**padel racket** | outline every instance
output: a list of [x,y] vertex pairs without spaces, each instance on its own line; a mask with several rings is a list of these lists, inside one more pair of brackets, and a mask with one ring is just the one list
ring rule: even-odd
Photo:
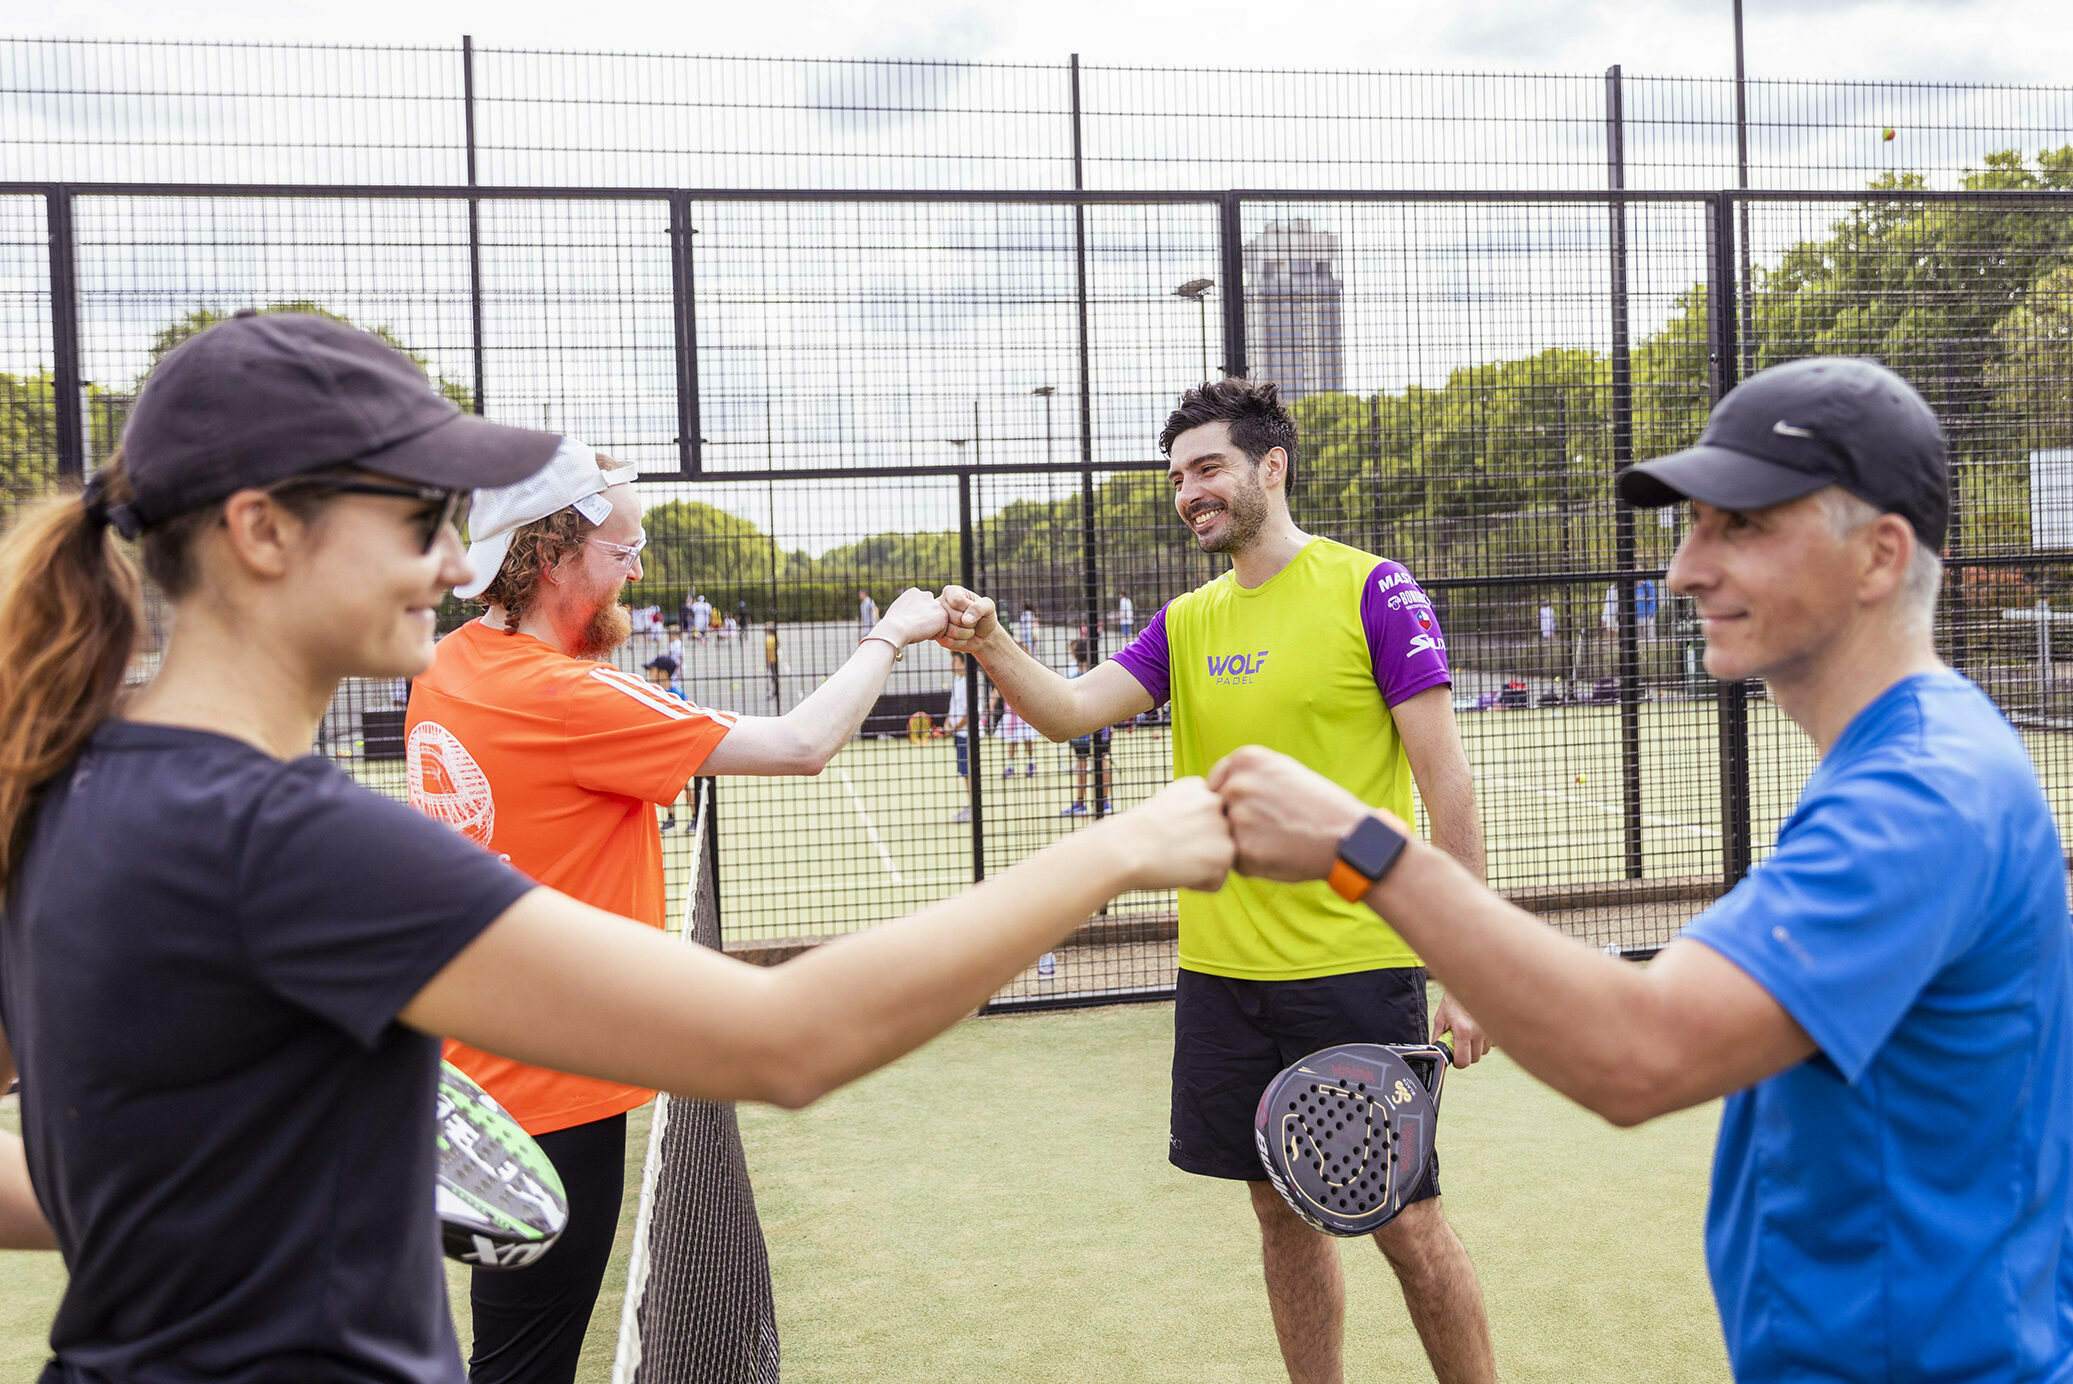
[[1367,1234],[1390,1222],[1422,1187],[1431,1164],[1441,1087],[1452,1052],[1445,1044],[1406,1046],[1348,1044],[1319,1050],[1285,1069],[1266,1087],[1255,1115],[1256,1145],[1270,1181],[1295,1213],[1318,1230],[1341,1238]]
[[568,1204],[559,1173],[534,1141],[497,1101],[452,1064],[442,1062],[436,1101],[438,1172],[436,1203],[442,1226],[442,1246],[447,1257],[484,1269],[518,1268],[533,1263],[553,1245],[567,1224]]

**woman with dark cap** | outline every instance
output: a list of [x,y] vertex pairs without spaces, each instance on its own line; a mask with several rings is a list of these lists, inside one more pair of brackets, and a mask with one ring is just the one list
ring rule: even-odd
[[[44,1380],[459,1381],[464,1376],[447,1308],[433,1204],[436,1034],[556,1068],[707,1097],[799,1105],[912,1049],[968,1012],[1116,892],[1218,884],[1230,858],[1217,802],[1195,781],[917,916],[764,971],[685,945],[535,886],[456,832],[357,785],[308,750],[341,678],[409,678],[427,667],[441,594],[467,576],[457,525],[473,488],[517,482],[545,463],[557,440],[461,415],[399,354],[356,330],[313,316],[245,315],[199,334],[168,355],[136,402],[121,454],[85,490],[29,508],[0,551],[0,1084],[22,1071],[23,1137],[0,1135],[0,1248],[60,1248],[69,1272]],[[139,542],[144,568],[173,604],[173,628],[157,677],[126,702],[119,695],[138,633],[138,579],[109,527]]]

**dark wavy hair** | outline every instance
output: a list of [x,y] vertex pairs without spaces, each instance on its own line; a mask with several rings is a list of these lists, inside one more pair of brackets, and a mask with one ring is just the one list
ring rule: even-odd
[[1168,456],[1177,437],[1197,427],[1216,422],[1228,423],[1232,441],[1256,466],[1271,449],[1281,447],[1288,458],[1285,486],[1292,491],[1296,476],[1299,440],[1297,423],[1279,398],[1278,385],[1270,381],[1255,381],[1240,377],[1230,377],[1188,388],[1166,422],[1159,436],[1160,451]]

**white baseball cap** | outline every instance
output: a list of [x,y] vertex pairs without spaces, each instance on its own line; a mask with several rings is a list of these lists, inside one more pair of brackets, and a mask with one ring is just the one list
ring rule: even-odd
[[493,582],[508,553],[514,534],[520,528],[571,507],[593,526],[602,524],[612,511],[600,492],[614,485],[630,482],[638,475],[635,467],[600,470],[595,450],[576,439],[565,437],[546,465],[525,479],[508,486],[475,490],[469,517],[470,541],[467,554],[474,574],[468,582],[454,588],[454,594],[464,600],[478,596]]

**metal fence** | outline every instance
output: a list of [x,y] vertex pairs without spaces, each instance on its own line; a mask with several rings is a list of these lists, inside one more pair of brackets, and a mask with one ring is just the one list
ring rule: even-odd
[[[310,306],[385,331],[466,407],[571,432],[644,471],[650,546],[635,600],[684,627],[640,632],[619,659],[634,670],[678,639],[689,697],[749,714],[789,711],[854,648],[860,599],[958,579],[992,595],[1061,672],[1108,655],[1163,602],[1216,574],[1172,517],[1155,435],[1180,390],[1221,371],[1289,384],[1304,437],[1293,504],[1304,528],[1405,562],[1434,596],[1499,888],[1592,942],[1645,951],[1752,865],[1796,795],[1812,753],[1757,687],[1712,683],[1683,604],[1662,585],[1680,519],[1612,504],[1613,471],[1691,441],[1716,397],[1763,363],[1826,351],[1877,355],[1916,381],[1947,421],[1957,485],[1942,643],[2024,728],[2054,801],[2073,808],[2073,777],[2055,661],[2073,531],[2073,153],[2031,147],[2069,124],[2066,90],[1750,83],[1751,192],[1735,182],[1732,84],[1662,79],[1209,72],[409,50],[26,43],[1,44],[0,241],[0,505],[76,476],[111,448],[139,379],[184,334],[238,307]],[[769,956],[921,907],[1154,790],[1169,774],[1167,731],[1155,716],[1081,747],[978,736],[961,776],[953,741],[907,733],[940,725],[951,688],[947,657],[931,646],[900,664],[866,736],[816,780],[731,780],[718,790],[727,944]],[[1165,992],[1174,967],[1172,896],[1128,896],[998,1003],[1061,1003]],[[352,685],[326,720],[323,748],[390,792],[402,788],[401,687]],[[696,863],[672,848],[672,885]]]

